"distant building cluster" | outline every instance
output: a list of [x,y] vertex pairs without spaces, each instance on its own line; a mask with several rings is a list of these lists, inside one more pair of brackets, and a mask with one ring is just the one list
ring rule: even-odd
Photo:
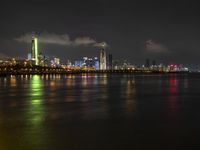
[[165,65],[161,63],[162,64],[157,64],[155,60],[152,60],[152,64],[151,61],[148,59],[146,59],[145,64],[142,66],[143,70],[155,71],[170,72],[188,72],[189,70],[189,68],[182,66],[184,65],[171,64]]
[[76,60],[74,65],[75,67],[84,68],[91,68],[92,70],[92,68],[96,70],[99,70],[100,66],[99,61],[97,57],[92,58],[86,57],[81,58],[83,59],[77,60]]
[[53,57],[53,58],[42,55],[42,54],[38,47],[38,40],[37,36],[33,35],[31,43],[31,50],[29,54],[28,55],[28,59],[26,60],[30,61],[32,65],[41,66],[46,66],[59,67],[63,66],[75,69],[87,69],[100,70],[104,70],[111,69],[112,67],[112,56],[113,55],[109,54],[109,63],[107,63],[106,51],[104,47],[103,45],[102,48],[100,51],[100,56],[98,57],[88,58],[90,57],[83,57],[83,58],[79,60],[75,60],[74,64],[70,61],[68,61],[66,65],[62,64],[61,66],[60,58],[56,57]]

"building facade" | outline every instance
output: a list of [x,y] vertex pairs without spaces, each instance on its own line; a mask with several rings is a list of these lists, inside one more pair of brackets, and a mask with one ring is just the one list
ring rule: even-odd
[[38,38],[34,36],[32,37],[31,48],[31,56],[32,62],[33,60],[35,65],[39,65],[38,52],[39,54],[38,49]]
[[106,70],[107,69],[106,60],[106,53],[105,49],[101,49],[100,54],[100,70]]
[[113,68],[113,58],[112,54],[109,54],[108,57],[108,66],[111,71]]

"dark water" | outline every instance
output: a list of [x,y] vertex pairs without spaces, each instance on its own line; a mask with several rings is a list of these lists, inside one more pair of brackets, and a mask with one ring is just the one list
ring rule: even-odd
[[174,74],[168,75],[109,75],[103,74],[99,75],[95,74],[91,75],[84,74],[80,75],[56,76],[51,75],[47,76],[22,76],[0,77],[0,150],[74,150],[85,149],[83,150],[132,149],[136,150],[145,149],[192,149],[198,146],[199,148],[200,126],[200,76],[188,75],[178,75]]

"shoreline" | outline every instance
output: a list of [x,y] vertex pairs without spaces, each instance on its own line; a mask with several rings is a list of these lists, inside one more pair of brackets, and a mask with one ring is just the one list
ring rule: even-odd
[[197,72],[174,72],[176,71],[170,72],[154,71],[136,71],[120,70],[106,70],[104,71],[64,71],[56,72],[58,71],[48,72],[0,72],[0,77],[2,77],[14,75],[14,76],[21,75],[69,75],[76,74],[74,75],[81,74],[134,74],[132,75],[137,74],[135,75],[140,74],[146,75],[157,74],[162,74],[160,75],[169,74],[200,74]]

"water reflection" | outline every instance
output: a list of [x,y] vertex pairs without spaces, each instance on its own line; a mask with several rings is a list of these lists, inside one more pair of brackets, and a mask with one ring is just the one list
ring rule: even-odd
[[100,76],[101,80],[100,78],[100,84],[105,85],[109,84],[108,83],[108,78],[107,74],[102,74],[104,75]]
[[10,76],[10,84],[8,89],[11,97],[12,96],[14,96],[12,97],[17,96],[17,91],[16,93],[17,89],[17,81],[16,76]]
[[32,77],[30,82],[29,95],[27,98],[28,106],[27,112],[28,120],[29,124],[30,123],[33,125],[37,125],[41,124],[44,119],[45,115],[44,108],[44,104],[43,106],[44,100],[43,83],[40,77],[41,76],[35,75],[33,76]]
[[127,81],[126,92],[126,109],[128,113],[133,112],[136,110],[136,92],[135,81],[134,79],[130,79]]
[[[41,77],[36,75],[25,77],[1,78],[0,83],[0,149],[28,150],[31,149],[62,149],[59,147],[64,147],[67,149],[79,149],[82,147],[94,149],[91,144],[102,149],[110,144],[109,140],[112,139],[111,143],[117,143],[114,147],[118,149],[118,143],[124,144],[119,149],[122,149],[124,145],[131,146],[138,143],[138,149],[144,143],[160,144],[159,149],[162,149],[164,141],[177,141],[178,145],[180,141],[185,141],[186,137],[181,135],[188,134],[187,130],[194,131],[198,131],[199,122],[198,117],[197,99],[199,96],[198,92],[199,78],[195,79],[184,79],[177,75],[165,75],[159,78],[153,76],[149,77],[135,77],[131,75],[104,75],[100,74],[96,75],[79,75],[55,76],[49,75]],[[18,103],[15,107],[9,107],[10,101]],[[16,97],[11,96],[10,89],[17,88],[13,91]],[[77,144],[80,148],[75,148]],[[190,107],[190,105],[195,106],[197,107]],[[196,114],[195,118],[192,116]],[[196,137],[191,139],[195,140]],[[178,118],[183,117],[183,119]]]
[[108,78],[107,74],[96,75],[90,74],[82,74],[81,79],[81,88],[79,94],[80,92],[80,102],[82,102],[84,106],[84,107],[81,108],[81,118],[85,120],[97,119],[102,118],[106,119],[109,115],[109,101],[108,97],[110,93],[107,91],[109,91]]
[[10,86],[12,87],[16,87],[17,86],[16,77],[17,76],[11,76],[10,81],[11,82]]
[[40,78],[40,76],[36,75],[32,77],[30,87],[30,100],[32,105],[37,104],[41,104],[42,102],[43,93],[42,86],[42,82]]
[[47,130],[45,127],[45,118],[47,115],[44,102],[44,85],[40,75],[33,75],[30,79],[28,93],[29,93],[26,98],[26,102],[27,104],[25,110],[25,117],[24,115],[26,125],[24,129],[22,135],[23,140],[24,138],[24,144],[23,146],[25,150],[27,146],[29,150],[30,147],[35,147],[33,146],[36,145],[42,149],[44,149],[44,145],[46,144],[47,137]]
[[101,92],[101,98],[102,100],[106,100],[107,102],[108,98],[108,93],[109,95],[108,88],[108,78],[106,74],[102,75],[98,80],[98,84],[100,87],[99,91],[100,90],[99,92]]
[[66,81],[67,87],[71,87],[75,86],[75,75],[69,75],[68,77],[67,75]]
[[177,78],[176,74],[170,74],[169,79],[169,100],[170,108],[175,109],[176,109],[177,105],[176,107],[177,103],[177,86],[178,82],[177,84]]

